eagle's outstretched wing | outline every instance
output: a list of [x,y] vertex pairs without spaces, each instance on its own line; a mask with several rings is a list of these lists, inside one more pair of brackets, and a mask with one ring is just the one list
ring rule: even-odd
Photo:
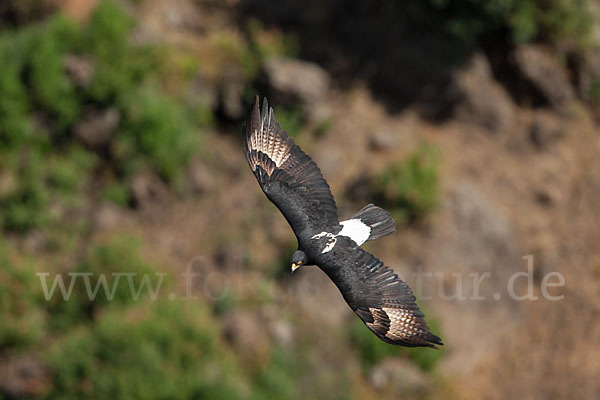
[[347,238],[339,237],[337,243],[331,252],[324,254],[318,264],[334,282],[353,311],[362,319],[366,326],[385,342],[412,347],[433,347],[443,344],[440,338],[430,332],[422,313],[416,303],[414,294],[408,285],[404,282],[388,267],[381,261],[368,252],[355,245]]
[[337,208],[329,187],[314,161],[300,149],[275,120],[272,108],[268,108],[266,97],[263,102],[262,115],[259,109],[259,100],[257,96],[244,130],[244,151],[249,164],[261,187],[267,196],[283,214],[298,238],[320,232],[338,224]]

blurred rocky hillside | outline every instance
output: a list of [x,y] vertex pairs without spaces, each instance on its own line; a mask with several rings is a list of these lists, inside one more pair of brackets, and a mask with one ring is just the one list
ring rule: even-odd
[[[67,398],[228,399],[597,399],[600,395],[600,252],[600,134],[600,4],[595,0],[435,0],[397,2],[220,0],[3,0],[0,5],[0,278],[0,399],[63,399]],[[412,286],[433,330],[446,344],[441,350],[399,348],[378,341],[348,308],[335,287],[319,269],[305,266],[291,277],[289,260],[297,245],[288,224],[261,192],[241,152],[241,128],[254,95],[267,96],[278,120],[323,170],[344,219],[371,201],[391,211],[397,222],[397,234],[365,245]],[[57,276],[67,285],[77,273],[69,301],[45,293]],[[126,284],[161,289],[154,292],[142,289],[133,297]],[[84,274],[97,295],[93,301],[87,297]],[[114,293],[104,292],[100,276],[105,276]],[[509,288],[530,299],[516,301]]]

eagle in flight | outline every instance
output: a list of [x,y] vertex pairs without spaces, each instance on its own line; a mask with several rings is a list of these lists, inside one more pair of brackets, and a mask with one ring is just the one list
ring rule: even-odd
[[243,147],[246,158],[259,184],[266,195],[282,213],[297,237],[298,249],[292,256],[291,265],[292,272],[303,265],[318,265],[336,285],[347,303],[371,331],[385,342],[411,347],[433,347],[443,344],[441,339],[430,332],[421,311],[415,302],[415,297],[409,286],[381,261],[360,247],[365,242],[395,233],[395,224],[390,214],[384,210],[371,204],[364,207],[349,220],[339,221],[336,205],[329,186],[315,162],[301,150],[276,121],[265,97],[261,114],[258,95],[244,127]]

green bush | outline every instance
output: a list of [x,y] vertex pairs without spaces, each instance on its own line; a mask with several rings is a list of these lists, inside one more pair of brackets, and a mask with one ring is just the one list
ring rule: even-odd
[[55,152],[45,152],[45,143],[39,142],[19,152],[14,152],[22,158],[12,160],[8,157],[4,172],[9,180],[13,183],[9,189],[0,194],[0,222],[3,228],[17,232],[26,232],[34,228],[42,227],[52,223],[58,224],[64,216],[62,211],[57,215],[48,211],[52,205],[60,209],[72,209],[82,206],[82,198],[89,176],[92,172],[97,162],[96,156],[75,144],[63,148],[61,153]]
[[[134,174],[142,169],[151,170],[176,187],[180,186],[185,166],[199,144],[199,135],[191,126],[199,120],[186,110],[187,105],[174,94],[167,94],[162,88],[165,77],[166,52],[155,46],[139,46],[131,44],[128,39],[134,24],[132,19],[111,0],[101,1],[88,24],[80,25],[58,14],[44,22],[0,33],[0,123],[0,167],[5,170],[9,181],[16,182],[9,192],[0,192],[0,222],[5,230],[24,232],[37,228],[45,228],[57,218],[46,211],[56,204],[68,210],[81,204],[85,182],[92,180],[100,167],[103,175],[112,178],[104,184],[110,187],[109,195],[117,204],[130,205],[129,190],[113,190],[127,185]],[[120,116],[118,125],[110,143],[100,148],[84,147],[73,133],[85,110],[103,111],[109,108],[115,109]],[[92,71],[86,79],[74,77],[65,65],[68,58],[76,57],[89,63]],[[194,114],[204,114],[197,104],[192,106]],[[211,120],[203,115],[201,123]]]
[[274,398],[283,400],[297,398],[296,394],[297,388],[294,370],[300,366],[294,364],[298,361],[292,362],[295,358],[290,352],[280,347],[276,347],[272,349],[270,364],[258,373],[254,383],[253,394],[253,399],[257,400]]
[[430,0],[429,5],[442,17],[448,32],[463,40],[474,42],[499,33],[507,33],[512,42],[516,43],[542,40],[554,44],[569,44],[577,46],[584,46],[591,37],[592,20],[589,8],[589,0],[461,0],[457,1],[435,0]]
[[47,353],[47,362],[53,375],[53,385],[46,397],[50,399],[77,399],[81,398],[98,399],[234,399],[240,397],[229,375],[235,372],[235,362],[219,341],[219,333],[213,320],[202,303],[179,301],[161,301],[148,305],[143,304],[125,311],[115,310],[104,313],[93,326],[80,328],[72,331],[52,346]]
[[6,243],[0,241],[0,353],[9,347],[12,351],[25,349],[40,343],[46,332],[46,316],[40,304],[39,287],[36,282],[37,278],[32,267],[28,262],[18,258]]
[[[69,299],[65,301],[57,287],[47,306],[52,316],[51,323],[53,329],[64,330],[76,324],[88,322],[100,313],[109,308],[121,309],[129,304],[145,300],[149,295],[154,296],[149,290],[153,291],[157,295],[167,287],[170,280],[169,275],[160,276],[156,270],[141,258],[139,250],[140,244],[134,237],[119,236],[105,243],[94,246],[89,250],[87,257],[74,268],[72,272],[89,274],[87,287],[84,279],[81,275],[76,278],[72,293]],[[66,274],[61,275],[66,288],[73,277]],[[56,277],[51,275],[47,279],[49,288]],[[132,274],[131,277],[112,275],[120,273]],[[92,291],[93,299],[87,291]]]
[[160,94],[157,90],[149,88],[142,88],[134,91],[123,99],[124,120],[122,133],[115,140],[115,156],[122,167],[121,172],[128,174],[133,172],[136,168],[136,161],[144,162],[152,167],[164,178],[172,182],[177,180],[193,152],[197,143],[197,136],[191,135],[182,135],[182,132],[190,132],[191,128],[188,120],[178,104],[172,100]]
[[435,208],[439,200],[439,179],[438,174],[439,155],[437,150],[430,145],[424,143],[418,150],[405,161],[390,165],[376,178],[374,191],[381,200],[386,209],[391,213],[398,222],[422,219]]
[[22,50],[23,39],[21,35],[0,35],[0,58],[2,62],[0,66],[0,153],[3,159],[10,155],[10,152],[15,150],[32,139],[33,128],[28,116],[31,107],[26,87],[21,79],[23,69]]
[[[0,250],[0,352],[31,351],[42,359],[48,368],[51,381],[45,392],[33,397],[51,399],[104,398],[127,399],[233,399],[240,398],[239,388],[246,378],[239,370],[236,359],[221,342],[218,324],[212,317],[207,304],[200,301],[171,300],[160,294],[154,302],[142,291],[138,301],[133,301],[128,284],[118,286],[111,302],[101,286],[94,301],[89,300],[82,280],[76,283],[69,301],[63,301],[58,288],[51,300],[46,302],[40,281],[30,263],[18,257],[8,244],[1,242]],[[92,248],[86,258],[72,271],[92,273],[90,285],[93,291],[100,273],[109,275],[113,272],[135,272],[134,285],[139,289],[144,273],[154,277],[155,270],[140,259],[135,240],[120,237]],[[151,278],[153,288],[157,288],[156,278]],[[50,287],[54,276],[49,276],[47,282]],[[115,280],[109,277],[108,283],[111,288]]]
[[122,182],[114,181],[108,183],[105,187],[102,194],[103,199],[119,206],[124,207],[128,206],[131,199],[131,195],[129,187]]
[[64,18],[58,16],[42,27],[36,27],[31,30],[27,39],[27,51],[25,63],[25,70],[28,75],[28,81],[26,85],[32,88],[30,95],[30,100],[34,108],[47,113],[52,125],[50,129],[57,135],[65,135],[68,128],[75,123],[81,111],[82,103],[76,90],[75,85],[66,74],[64,68],[64,57],[72,48],[78,34],[77,27]]
[[247,42],[237,51],[239,62],[243,70],[248,81],[254,80],[258,75],[260,71],[260,65],[264,60],[275,57],[288,57],[292,58],[297,57],[299,50],[299,44],[296,37],[291,35],[285,35],[280,31],[271,29],[267,30],[259,20],[254,19],[250,19],[247,24],[246,28],[247,34]]
[[287,132],[289,136],[297,137],[303,128],[305,123],[305,118],[303,112],[299,108],[289,107],[287,108],[283,107],[278,109],[276,115],[277,119],[280,123],[283,129]]

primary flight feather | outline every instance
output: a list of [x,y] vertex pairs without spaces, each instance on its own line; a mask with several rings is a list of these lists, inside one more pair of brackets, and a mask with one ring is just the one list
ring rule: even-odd
[[246,158],[263,191],[282,213],[292,228],[298,240],[298,249],[292,257],[292,272],[302,265],[314,264],[321,268],[337,286],[347,303],[371,331],[385,342],[412,347],[442,345],[441,339],[429,331],[423,315],[416,304],[412,290],[392,270],[371,254],[359,247],[365,242],[395,233],[395,223],[388,212],[371,204],[367,205],[349,220],[339,221],[336,204],[329,187],[315,162],[296,145],[275,119],[273,111],[265,98],[261,112],[257,96],[244,129],[243,147]]

